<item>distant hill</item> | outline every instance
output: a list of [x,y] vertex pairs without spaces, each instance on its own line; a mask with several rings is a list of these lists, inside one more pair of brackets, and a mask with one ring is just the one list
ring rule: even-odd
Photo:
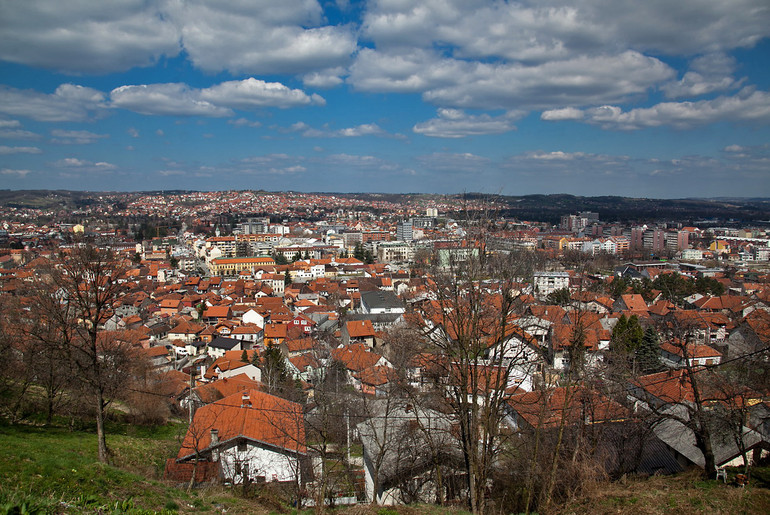
[[[756,223],[770,220],[770,198],[709,198],[657,199],[614,196],[602,196],[590,197],[562,194],[511,196],[476,193],[467,193],[452,195],[424,194],[360,193],[313,193],[318,196],[326,194],[344,198],[352,198],[365,201],[404,204],[430,200],[456,203],[464,199],[474,201],[487,199],[495,201],[498,215],[522,220],[558,223],[561,216],[582,211],[598,212],[600,220],[608,222],[625,222],[674,221],[695,223],[705,220],[713,220],[721,224],[730,221],[745,223]],[[192,192],[183,190],[121,193],[109,192],[89,192],[58,190],[0,190],[0,206],[21,208],[74,210],[102,202],[99,196],[110,196],[113,202],[118,198],[122,200],[140,195],[177,195]],[[458,213],[448,213],[452,217]]]

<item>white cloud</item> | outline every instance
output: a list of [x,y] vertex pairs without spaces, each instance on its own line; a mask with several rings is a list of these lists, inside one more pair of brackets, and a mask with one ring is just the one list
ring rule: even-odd
[[110,94],[112,106],[148,115],[183,116],[201,116],[224,117],[230,116],[234,113],[228,108],[216,106],[200,98],[200,90],[193,89],[185,84],[177,83],[167,83],[165,84],[138,85],[122,86],[113,90]]
[[53,138],[51,142],[63,144],[89,144],[94,143],[100,139],[107,138],[110,136],[106,134],[98,134],[88,131],[72,131],[56,129],[51,131]]
[[31,118],[35,120],[49,122],[76,121],[83,121],[91,118],[95,115],[102,115],[106,107],[103,93],[94,89],[71,84],[61,84],[52,95],[29,90],[21,90],[5,86],[0,86],[0,111],[11,115]]
[[521,117],[523,113],[517,112],[509,112],[502,116],[494,117],[487,114],[475,115],[470,115],[461,110],[441,108],[438,112],[438,117],[415,125],[412,130],[416,133],[427,136],[445,138],[460,138],[469,136],[491,134],[498,134],[516,130],[513,121]]
[[309,126],[303,122],[297,122],[291,126],[291,131],[301,131],[303,137],[316,138],[351,137],[358,137],[370,135],[387,135],[377,124],[363,124],[352,127],[332,130],[325,126],[320,129],[316,129]]
[[344,82],[341,76],[347,73],[342,67],[337,67],[335,68],[309,73],[302,76],[302,81],[305,86],[319,88],[331,88],[339,85]]
[[578,55],[606,53],[621,47],[667,54],[692,54],[750,46],[770,34],[770,14],[763,0],[737,0],[728,3],[699,0],[680,0],[673,9],[670,3],[659,1],[640,2],[632,0],[587,0],[580,2],[470,2],[466,0],[423,0],[417,4],[399,0],[377,0],[369,3],[363,21],[363,37],[372,41],[379,49],[416,47],[429,48],[435,44],[447,48],[456,58],[498,58],[531,63],[574,58]]
[[541,115],[541,120],[552,121],[579,120],[584,117],[584,113],[579,109],[571,107],[555,109],[544,111]]
[[150,65],[163,55],[174,56],[180,51],[178,28],[164,16],[161,9],[166,2],[151,0],[113,0],[109,2],[94,2],[86,0],[70,0],[63,2],[56,0],[3,2],[0,30],[0,59],[7,61],[62,71],[66,73],[104,73],[127,70],[132,67]]
[[16,128],[21,126],[21,123],[17,120],[0,120],[0,128]]
[[32,140],[39,139],[40,135],[30,131],[22,130],[12,130],[14,129],[6,130],[0,129],[0,138],[5,139],[17,139]]
[[356,40],[352,27],[323,25],[323,11],[316,0],[283,0],[279,2],[264,0],[212,3],[199,0],[173,2],[168,12],[180,29],[184,48],[195,65],[206,71],[228,70],[234,73],[275,74],[286,73],[307,73],[346,65],[356,48]]
[[129,127],[126,132],[133,138],[137,138],[140,136],[139,132],[136,128],[132,127]]
[[239,109],[250,109],[266,107],[273,107],[286,108],[313,104],[318,105],[325,105],[324,99],[316,94],[308,95],[299,89],[291,89],[281,83],[273,82],[267,82],[253,78],[240,81],[227,81],[200,91],[200,98],[215,105]]
[[0,175],[10,175],[8,176],[14,175],[19,177],[22,178],[29,174],[31,170],[21,169],[10,169],[6,168],[4,169],[0,169]]
[[0,155],[4,155],[21,153],[30,154],[38,154],[43,153],[41,149],[37,147],[18,147],[0,146]]
[[661,88],[668,98],[680,98],[705,95],[714,92],[719,92],[737,88],[743,83],[745,79],[737,80],[731,76],[736,66],[735,59],[722,53],[717,53],[698,57],[691,62],[690,70],[679,80],[662,85]]
[[291,89],[280,83],[249,78],[241,81],[228,81],[203,89],[196,89],[181,83],[172,83],[122,86],[113,90],[110,95],[113,106],[148,115],[228,117],[234,115],[233,109],[250,110],[268,107],[288,108],[309,105],[325,105],[324,99],[316,94],[309,95],[298,89]]
[[54,166],[62,168],[85,171],[108,171],[117,169],[117,166],[111,163],[105,162],[93,162],[77,158],[64,158],[53,163]]
[[261,122],[257,121],[252,121],[245,118],[240,118],[232,120],[228,120],[228,124],[230,124],[236,127],[249,127],[256,128],[262,126]]
[[674,70],[659,60],[631,51],[594,57],[580,56],[570,60],[549,62],[531,67],[515,63],[493,63],[471,62],[441,57],[434,51],[419,50],[400,53],[385,53],[369,49],[363,49],[351,69],[349,80],[357,90],[411,93],[422,92],[425,100],[441,106],[487,109],[549,109],[556,105],[593,105],[607,102],[611,98],[618,102],[643,95],[656,84],[674,77]]
[[723,121],[742,123],[770,123],[770,92],[758,91],[751,88],[745,88],[733,96],[721,96],[713,99],[694,102],[670,102],[660,103],[648,108],[636,108],[625,112],[617,106],[605,106],[584,110],[585,121],[609,129],[634,130],[649,127],[670,126],[680,129],[686,129],[701,125]]

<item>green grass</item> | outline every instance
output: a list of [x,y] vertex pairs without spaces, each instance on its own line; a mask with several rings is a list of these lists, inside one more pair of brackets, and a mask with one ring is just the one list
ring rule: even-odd
[[166,483],[162,479],[165,458],[175,455],[178,448],[179,427],[173,426],[146,428],[113,425],[107,439],[111,461],[110,465],[100,464],[96,458],[96,438],[94,434],[57,427],[11,426],[0,426],[0,515],[30,513],[124,513],[138,515],[149,513],[173,514],[178,513],[222,513],[214,507],[218,505],[228,506],[233,513],[259,513],[263,511],[260,506],[234,496],[225,488],[206,488],[190,492]]

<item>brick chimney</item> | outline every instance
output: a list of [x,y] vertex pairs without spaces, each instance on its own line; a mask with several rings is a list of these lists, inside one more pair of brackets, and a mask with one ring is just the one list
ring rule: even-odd
[[217,462],[219,459],[219,451],[216,447],[218,446],[219,442],[219,435],[217,429],[210,429],[210,446],[212,449],[212,461]]

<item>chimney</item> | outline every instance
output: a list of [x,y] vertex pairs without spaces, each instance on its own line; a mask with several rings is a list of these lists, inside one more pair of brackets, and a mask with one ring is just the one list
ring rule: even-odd
[[210,432],[211,441],[210,442],[210,447],[212,450],[212,461],[216,462],[219,461],[219,450],[217,447],[219,443],[219,435],[217,429],[211,429]]
[[242,396],[242,402],[241,406],[242,408],[247,407],[251,407],[251,404],[250,399],[248,393],[243,393]]

